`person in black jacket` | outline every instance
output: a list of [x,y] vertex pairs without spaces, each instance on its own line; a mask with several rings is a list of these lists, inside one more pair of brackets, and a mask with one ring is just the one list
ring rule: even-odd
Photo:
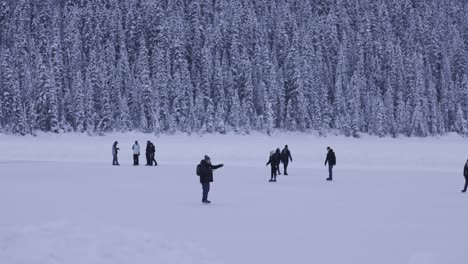
[[336,163],[336,157],[334,151],[329,147],[327,147],[327,151],[328,151],[325,162],[325,166],[326,166],[328,162],[329,170],[329,177],[325,180],[330,181],[334,180],[332,178],[333,175],[332,170],[334,165],[335,167]]
[[292,158],[289,148],[288,150],[288,145],[285,145],[285,148],[282,150],[281,155],[281,162],[283,163],[284,169],[284,175],[288,175],[287,170],[288,164],[290,160],[292,163]]
[[464,194],[467,190],[468,184],[468,159],[466,163],[465,162],[464,171],[465,182],[464,189],[462,191]]
[[154,162],[154,166],[158,166],[158,164],[156,160],[155,159],[155,146],[151,141],[150,144],[150,162],[152,166]]
[[269,160],[266,164],[266,166],[270,165],[271,167],[271,179],[268,181],[271,182],[276,182],[276,178],[279,164],[281,159],[280,149],[278,147],[274,153],[273,150],[270,154]]
[[119,148],[117,146],[118,142],[116,140],[113,144],[112,149],[113,160],[113,164],[114,166],[118,166],[120,165],[118,161],[118,152]]
[[149,141],[147,141],[146,152],[145,150],[146,162],[147,160],[146,166],[152,166],[151,155],[151,142]]
[[211,161],[209,156],[205,155],[204,158],[197,167],[197,174],[199,175],[200,179],[200,184],[201,182],[203,192],[202,197],[202,203],[208,204],[212,202],[208,200],[208,195],[210,188],[210,183],[213,182],[213,170],[223,167],[223,164],[215,165],[211,165]]

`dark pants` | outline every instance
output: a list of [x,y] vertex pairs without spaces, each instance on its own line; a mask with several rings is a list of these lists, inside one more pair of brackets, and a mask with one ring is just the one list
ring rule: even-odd
[[202,201],[207,201],[208,199],[208,195],[210,188],[210,182],[203,182],[201,183],[203,192],[202,193]]
[[139,154],[134,154],[133,156],[134,164],[132,165],[139,165]]
[[157,166],[158,164],[156,160],[155,159],[155,155],[153,152],[150,156],[150,162],[152,166],[154,161],[154,165]]
[[274,165],[272,165],[271,168],[271,179],[276,179],[278,168],[278,166]]
[[283,162],[284,170],[284,174],[287,174],[288,160],[287,162]]
[[146,165],[152,166],[151,155],[150,153],[146,153],[146,161],[147,161]]
[[463,191],[464,190],[465,193],[467,191],[468,185],[468,177],[465,177],[465,183]]
[[329,178],[331,181],[333,174],[333,170],[332,172],[333,168],[334,165],[330,164],[328,164],[329,168]]
[[118,160],[117,154],[113,154],[113,165],[119,165]]
[[281,175],[280,166],[279,162],[276,166],[277,170],[277,174],[280,175]]

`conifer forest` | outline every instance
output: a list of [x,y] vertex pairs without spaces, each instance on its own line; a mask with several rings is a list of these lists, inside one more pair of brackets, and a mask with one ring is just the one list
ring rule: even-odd
[[354,137],[364,134],[391,137],[400,135],[422,137],[453,132],[468,136],[468,2],[463,0],[107,0],[0,0],[0,133],[26,135],[39,132],[104,134],[112,132],[136,131],[156,134],[189,133],[249,133],[255,131],[269,134],[275,131],[303,131],[322,135],[339,134]]

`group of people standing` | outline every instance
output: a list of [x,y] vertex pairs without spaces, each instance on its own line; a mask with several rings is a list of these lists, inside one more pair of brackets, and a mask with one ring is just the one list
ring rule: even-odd
[[276,179],[277,175],[281,175],[280,167],[280,163],[283,163],[284,173],[284,175],[288,175],[287,170],[288,165],[291,160],[292,163],[292,158],[291,153],[287,145],[286,144],[284,148],[281,152],[279,148],[276,149],[276,151],[271,151],[270,154],[268,162],[267,161],[266,166],[270,165],[271,167],[271,177],[269,181],[270,182],[276,182]]
[[[271,151],[268,162],[265,164],[271,166],[271,177],[269,182],[276,182],[277,175],[281,175],[280,167],[280,163],[283,163],[284,175],[288,175],[287,170],[289,162],[292,162],[292,157],[291,152],[286,144],[284,148],[281,152],[279,148],[277,148],[276,151]],[[329,177],[325,180],[329,181],[333,181],[333,168],[336,164],[336,157],[334,151],[329,147],[327,147],[327,153],[325,161],[325,166],[329,165],[328,166],[329,170]]]
[[[146,162],[147,160],[146,166],[157,166],[158,164],[156,160],[155,159],[155,146],[152,142],[148,140],[147,142],[146,151]],[[137,140],[135,142],[132,147],[133,155],[133,163],[134,167],[139,165],[140,147],[140,146]],[[114,166],[118,166],[120,165],[118,161],[118,151],[121,149],[117,146],[119,141],[115,141],[112,146],[113,164]]]
[[[202,203],[208,204],[212,202],[208,200],[208,194],[210,190],[210,183],[213,182],[213,171],[224,166],[223,164],[216,165],[212,165],[210,157],[205,155],[196,169],[196,173],[199,177],[202,188]],[[287,169],[289,164],[293,159],[287,144],[282,151],[278,147],[275,152],[271,150],[268,162],[265,164],[271,166],[271,176],[269,182],[276,182],[277,175],[281,175],[280,167],[280,163],[283,163],[284,175],[288,175]],[[336,166],[336,156],[332,148],[327,147],[327,153],[325,161],[325,166],[328,166],[329,177],[325,179],[332,182],[333,178],[333,167]],[[158,165],[155,159],[155,146],[151,141],[147,141],[146,154],[147,166]],[[132,147],[134,164],[135,166],[139,165],[140,146],[136,140]],[[118,161],[118,153],[119,149],[117,140],[112,145],[113,165],[120,165]],[[465,180],[465,184],[462,192],[465,193],[468,187],[468,159],[465,165],[463,173]]]
[[[215,165],[211,164],[211,160],[209,156],[205,155],[196,168],[196,173],[199,177],[202,188],[202,203],[207,204],[212,203],[208,199],[208,195],[210,188],[210,183],[213,182],[213,171],[224,166],[223,164]],[[283,169],[284,175],[288,175],[287,169],[289,164],[293,160],[292,157],[291,152],[288,147],[288,145],[285,145],[284,149],[280,151],[279,147],[275,151],[271,151],[268,162],[267,161],[266,166],[271,165],[271,177],[269,182],[276,182],[277,175],[281,175],[280,167],[280,163],[283,163]],[[332,172],[333,168],[336,164],[336,157],[334,151],[329,147],[327,147],[327,153],[325,161],[325,166],[329,166],[329,176],[326,180],[331,182],[333,177]],[[465,171],[468,176],[468,161]]]

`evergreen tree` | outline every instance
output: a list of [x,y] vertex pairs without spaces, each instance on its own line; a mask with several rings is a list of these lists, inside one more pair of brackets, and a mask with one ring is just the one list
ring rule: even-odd
[[415,54],[415,69],[416,73],[414,85],[412,88],[412,101],[413,111],[411,120],[410,135],[413,136],[427,136],[429,132],[427,124],[427,120],[425,116],[427,103],[424,94],[425,88],[423,72],[423,58],[421,54]]
[[72,102],[72,107],[75,111],[73,113],[72,121],[74,125],[76,131],[81,133],[85,131],[85,118],[86,108],[85,95],[86,97],[85,91],[85,87],[81,71],[78,71],[74,79],[75,81],[74,87],[76,87],[76,91],[73,98]]
[[33,127],[40,130],[49,132],[57,133],[59,132],[58,109],[57,93],[56,88],[52,75],[51,66],[50,60],[39,55],[38,58],[38,77],[36,87],[36,91],[35,106],[34,110],[36,114],[36,118],[35,123]]
[[155,105],[154,100],[155,102],[154,94],[150,77],[148,53],[145,42],[142,37],[140,40],[140,51],[138,57],[137,71],[139,84],[137,85],[141,86],[142,96],[141,100],[143,111],[143,117],[145,126],[141,128],[147,133],[152,132],[156,130],[157,116],[156,117]]
[[463,111],[460,105],[458,105],[457,108],[457,114],[455,124],[455,128],[458,133],[465,136],[468,134],[468,127],[466,119]]

